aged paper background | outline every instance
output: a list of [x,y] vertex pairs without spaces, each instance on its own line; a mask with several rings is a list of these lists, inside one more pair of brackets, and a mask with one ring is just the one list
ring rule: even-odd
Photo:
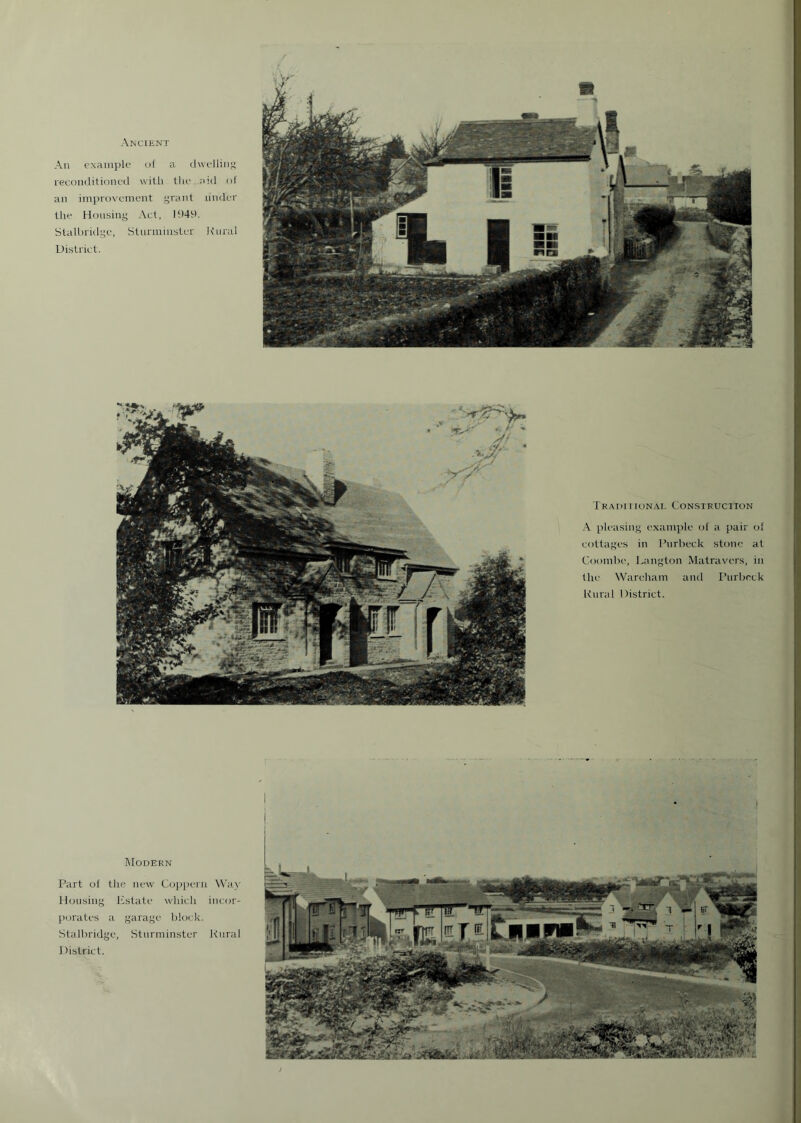
[[[739,2],[591,5],[318,3],[99,2],[42,0],[4,10],[4,340],[10,395],[3,446],[6,459],[4,895],[0,1116],[11,1120],[161,1123],[407,1117],[482,1119],[532,1112],[610,1120],[634,1104],[654,1119],[784,1120],[790,1117],[790,446],[790,6]],[[413,365],[401,352],[262,351],[260,333],[259,44],[310,42],[591,42],[625,60],[624,42],[655,53],[666,39],[753,48],[752,150],[755,186],[755,345],[752,351],[593,351],[423,352]],[[424,756],[740,756],[759,759],[759,1035],[757,1060],[608,1065],[573,1062],[270,1063],[263,1061],[262,802],[265,757],[408,756]],[[405,401],[515,400],[528,407],[529,703],[520,711],[335,711],[300,708],[119,710],[114,706],[115,401],[397,401]],[[575,534],[593,497],[751,497],[770,526],[765,591],[670,600],[663,609],[584,607],[577,598]],[[89,150],[110,159],[124,134],[181,137],[182,148],[237,158],[244,200],[242,235],[231,242],[141,246],[93,259],[55,258],[51,230],[52,163]],[[247,891],[245,936],[237,948],[119,947],[98,976],[83,963],[58,961],[55,915],[58,876],[112,876],[128,853],[172,856],[183,874],[243,877]]]

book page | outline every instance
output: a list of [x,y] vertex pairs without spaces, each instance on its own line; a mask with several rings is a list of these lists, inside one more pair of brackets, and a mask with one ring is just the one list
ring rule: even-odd
[[[499,6],[139,2],[7,7],[4,22],[3,338],[10,388],[6,483],[3,1022],[0,1116],[13,1120],[159,1123],[453,1114],[468,1120],[543,1109],[610,1120],[621,1111],[621,1087],[654,1118],[788,1119],[791,1111],[792,775],[790,13],[786,4]],[[714,184],[751,169],[754,218],[711,233],[703,216]],[[277,136],[282,160],[307,178],[275,197]],[[292,96],[274,133],[264,121],[284,74]]]

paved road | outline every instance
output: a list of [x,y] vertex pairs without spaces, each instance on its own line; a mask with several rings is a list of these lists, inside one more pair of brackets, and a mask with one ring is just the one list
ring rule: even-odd
[[696,346],[697,325],[725,267],[729,255],[715,247],[709,240],[705,222],[677,223],[678,232],[669,244],[647,262],[623,261],[613,269],[612,286],[598,312],[587,320],[562,344],[569,346],[622,347],[630,346],[675,347]]
[[573,1024],[605,1015],[624,1016],[644,1008],[648,1011],[668,1011],[680,1008],[684,1000],[697,1007],[731,1003],[740,1000],[743,990],[735,986],[709,985],[681,976],[668,978],[608,970],[556,959],[541,959],[518,956],[513,959],[506,957],[492,957],[491,964],[505,977],[521,982],[528,978],[535,978],[544,984],[548,992],[548,999],[525,1016],[550,1025]]

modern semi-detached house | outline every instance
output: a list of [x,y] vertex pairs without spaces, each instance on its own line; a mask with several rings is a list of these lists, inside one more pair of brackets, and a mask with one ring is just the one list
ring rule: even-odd
[[701,884],[681,879],[676,883],[664,878],[659,885],[638,886],[635,880],[609,894],[602,906],[602,932],[605,937],[622,937],[647,941],[718,940],[721,934],[721,923],[719,910]]
[[371,905],[371,934],[389,942],[415,945],[465,941],[484,943],[490,939],[492,924],[490,897],[470,882],[420,882],[378,880],[369,882],[364,894]]
[[[614,259],[622,255],[624,170],[615,144],[611,162],[599,120],[597,100],[592,82],[581,82],[576,116],[544,119],[532,112],[515,119],[462,121],[440,155],[428,164],[427,193],[373,222],[372,250],[374,271],[425,271],[472,274],[512,271],[592,254]],[[616,112],[607,113],[608,131],[618,140]]]
[[284,960],[288,957],[290,946],[295,943],[296,901],[296,892],[269,867],[265,867],[264,883],[265,897],[265,960],[270,961]]
[[295,894],[295,931],[297,944],[309,944],[322,943],[337,947],[349,943],[365,940],[370,933],[370,903],[360,891],[343,879],[319,877],[311,872],[293,872],[279,871],[279,876],[289,890]]
[[[191,586],[199,604],[215,602],[215,617],[197,627],[192,637],[193,650],[178,669],[187,674],[262,672],[445,658],[453,654],[455,639],[451,584],[458,567],[400,494],[379,486],[338,479],[332,452],[321,448],[308,453],[304,469],[249,457],[247,485],[239,489],[206,488],[205,497],[219,516],[214,543],[199,541],[194,528],[165,524],[153,531],[152,565],[164,569],[164,580],[181,579],[191,569]],[[158,475],[158,453],[142,487],[152,486]],[[118,548],[124,548],[124,527]]]

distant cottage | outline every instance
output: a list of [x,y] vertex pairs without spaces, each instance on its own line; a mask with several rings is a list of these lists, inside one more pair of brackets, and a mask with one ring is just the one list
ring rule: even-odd
[[702,885],[682,879],[675,883],[663,878],[659,885],[637,885],[636,879],[608,895],[602,906],[602,932],[605,937],[622,937],[647,941],[719,940],[721,933],[720,912]]
[[291,945],[295,943],[296,891],[289,887],[284,879],[280,877],[269,867],[265,867],[264,883],[265,897],[265,960],[270,961],[278,961],[288,958]]
[[616,113],[610,113],[615,147],[610,155],[601,128],[593,82],[581,82],[576,117],[542,119],[535,113],[524,113],[516,120],[462,121],[439,156],[428,163],[427,193],[373,222],[373,265],[376,270],[435,271],[462,274],[507,272],[591,254],[615,258],[623,256],[622,193],[626,174],[618,154]]
[[[166,522],[152,531],[152,565],[162,569],[165,580],[187,576],[198,605],[219,597],[219,613],[193,633],[194,653],[186,658],[179,670],[191,673],[260,672],[447,658],[453,653],[455,630],[452,608],[452,583],[457,566],[400,494],[372,485],[337,479],[332,452],[321,448],[308,453],[304,470],[250,457],[247,485],[239,490],[206,487],[203,495],[219,517],[214,544],[198,540],[195,528]],[[139,492],[158,486],[159,458],[157,454]],[[124,548],[125,524],[120,527],[120,548]]]
[[344,879],[322,878],[308,871],[304,872],[279,871],[278,877],[293,895],[295,903],[295,943],[301,945],[323,943],[335,948],[350,943],[365,941],[369,933],[370,903],[360,891]]

